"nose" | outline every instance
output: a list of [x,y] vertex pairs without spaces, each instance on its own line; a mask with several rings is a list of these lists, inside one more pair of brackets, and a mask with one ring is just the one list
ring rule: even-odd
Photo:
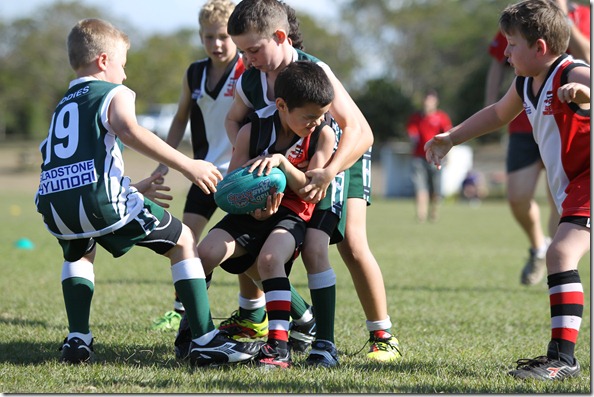
[[506,46],[504,50],[504,56],[507,58],[509,58],[510,55],[509,46],[510,48],[509,44],[507,45]]

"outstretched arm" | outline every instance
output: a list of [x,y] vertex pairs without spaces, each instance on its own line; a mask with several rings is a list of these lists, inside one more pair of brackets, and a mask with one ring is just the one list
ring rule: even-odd
[[324,68],[334,88],[335,96],[330,108],[330,113],[343,131],[336,151],[330,162],[323,168],[311,169],[305,173],[310,179],[310,183],[299,192],[306,200],[318,203],[324,196],[326,191],[336,174],[352,166],[373,144],[373,134],[370,126],[362,113],[342,84],[326,65]]
[[249,113],[251,109],[246,105],[236,90],[232,104],[226,116],[225,122],[224,122],[226,131],[229,139],[232,145],[235,146],[236,140],[239,132],[243,124],[245,119]]
[[487,133],[498,129],[507,124],[517,116],[523,109],[522,101],[515,89],[515,81],[511,85],[504,97],[494,104],[484,108],[447,132],[437,135],[425,144],[426,157],[427,161],[434,163],[438,168],[441,168],[441,162],[452,146],[457,145]]
[[[182,87],[178,104],[177,110],[174,116],[165,142],[174,148],[178,147],[182,140],[186,129],[190,113],[191,98],[186,74],[185,72],[182,81]],[[160,163],[153,173],[161,173],[163,176],[167,174],[168,170],[167,166]]]
[[200,160],[193,160],[170,146],[150,131],[138,125],[135,113],[134,97],[132,92],[127,90],[120,90],[112,100],[108,112],[109,122],[114,132],[125,145],[152,159],[177,170],[206,193],[215,192],[218,181],[222,179],[222,175],[212,163]]

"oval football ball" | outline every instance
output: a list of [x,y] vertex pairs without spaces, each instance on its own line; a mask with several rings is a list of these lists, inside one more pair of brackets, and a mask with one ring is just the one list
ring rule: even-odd
[[278,168],[272,168],[270,173],[266,175],[257,176],[255,171],[251,173],[247,172],[250,166],[238,169],[225,176],[223,180],[217,185],[217,190],[214,194],[214,199],[219,208],[231,214],[245,214],[265,207],[268,196],[276,192],[284,192],[286,185],[286,177],[283,171]]

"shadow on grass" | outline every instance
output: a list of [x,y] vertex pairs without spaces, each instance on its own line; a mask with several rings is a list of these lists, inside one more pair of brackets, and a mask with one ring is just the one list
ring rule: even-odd
[[505,292],[506,293],[518,293],[536,295],[542,295],[547,290],[539,288],[523,288],[521,289],[515,286],[510,286],[508,287],[492,285],[478,286],[462,286],[450,287],[435,285],[414,285],[408,286],[400,284],[395,284],[391,285],[386,281],[386,289],[390,288],[390,290],[397,290],[418,292],[420,291],[440,293],[455,293],[455,294],[472,292],[483,293]]
[[[169,344],[144,345],[132,344],[124,342],[120,344],[103,344],[94,341],[94,364],[121,364],[139,367],[148,366],[159,366],[165,368],[174,368],[187,365],[186,363],[176,361],[173,349],[173,343]],[[8,363],[16,365],[46,364],[53,361],[57,363],[61,354],[60,349],[63,339],[49,342],[33,343],[21,341],[0,343],[0,363]]]

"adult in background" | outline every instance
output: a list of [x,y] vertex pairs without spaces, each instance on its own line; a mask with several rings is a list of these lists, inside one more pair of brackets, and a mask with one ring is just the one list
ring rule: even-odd
[[430,221],[437,221],[437,211],[441,195],[441,171],[425,159],[424,145],[436,135],[449,130],[453,126],[449,117],[444,111],[438,109],[439,99],[436,90],[431,89],[426,92],[423,102],[423,110],[410,115],[406,128],[412,144],[412,179],[415,190],[416,212],[417,220],[421,223],[425,222],[428,217]]
[[[530,244],[529,257],[521,273],[521,283],[525,285],[535,285],[543,279],[546,270],[545,257],[550,242],[556,231],[559,219],[552,197],[547,187],[547,193],[550,210],[548,221],[548,232],[550,237],[546,237],[541,224],[540,209],[534,198],[535,189],[542,170],[544,169],[539,150],[532,134],[532,128],[524,111],[508,125],[509,136],[506,160],[507,184],[507,197],[513,216],[528,238]],[[555,2],[567,17],[570,25],[571,33],[567,52],[576,58],[590,63],[590,11],[589,7],[564,0],[556,0]],[[502,86],[506,72],[511,69],[504,54],[507,43],[505,36],[499,31],[488,48],[492,59],[487,78],[485,101],[486,106],[496,102],[500,96],[499,91]]]

